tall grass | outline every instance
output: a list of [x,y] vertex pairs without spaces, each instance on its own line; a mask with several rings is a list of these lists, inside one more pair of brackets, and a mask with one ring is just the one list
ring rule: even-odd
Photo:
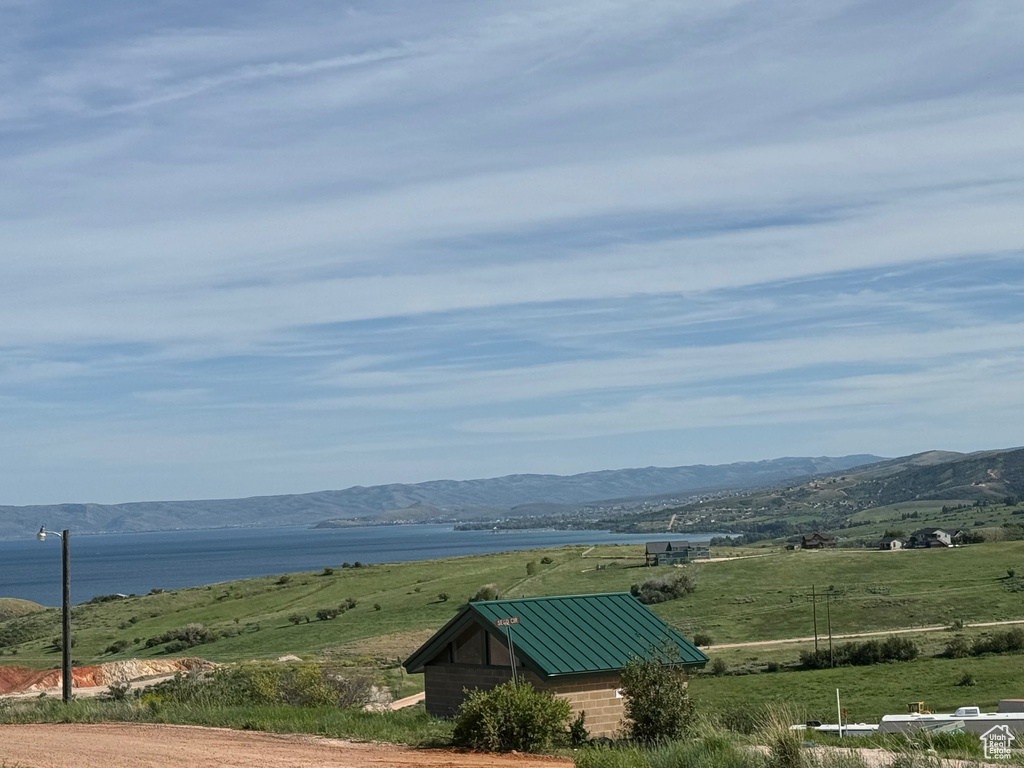
[[280,704],[229,706],[206,703],[116,702],[81,700],[65,704],[55,700],[44,699],[22,702],[0,710],[0,724],[131,722],[194,725],[284,733],[302,733],[364,741],[382,741],[416,746],[441,745],[450,743],[451,727],[447,722],[430,717],[421,706],[397,711],[378,712],[332,707],[298,707]]

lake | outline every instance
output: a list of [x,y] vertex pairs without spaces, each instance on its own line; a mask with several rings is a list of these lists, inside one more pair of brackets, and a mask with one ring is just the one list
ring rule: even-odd
[[[455,531],[451,525],[427,524],[320,529],[301,527],[203,530],[75,536],[70,537],[72,601],[77,604],[98,595],[117,593],[148,593],[152,588],[173,589],[281,573],[316,570],[358,560],[364,563],[399,562],[547,547],[612,543],[644,543],[649,537],[599,531]],[[57,537],[41,542],[34,539],[0,541],[0,597],[17,597],[48,605],[59,605],[61,592],[61,545]],[[717,534],[688,534],[685,539],[704,542]]]

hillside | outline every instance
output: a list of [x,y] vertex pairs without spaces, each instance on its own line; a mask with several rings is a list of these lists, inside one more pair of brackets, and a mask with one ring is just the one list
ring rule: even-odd
[[0,622],[35,612],[44,610],[43,606],[31,601],[13,598],[0,597]]
[[[1002,525],[1024,496],[1024,448],[964,454],[932,451],[818,476],[804,482],[741,493],[636,516],[620,527],[653,531],[664,530],[675,515],[674,531],[705,530],[755,534],[762,538],[790,535],[809,528],[833,531],[860,526],[875,526],[858,534],[880,535],[884,523],[899,523],[913,515],[914,525],[933,524],[968,526],[980,523]],[[980,521],[976,510],[999,506],[1004,516]]]
[[218,500],[136,502],[112,505],[84,503],[31,506],[0,506],[0,539],[33,534],[42,523],[53,529],[72,528],[78,533],[116,532],[249,526],[311,525],[326,520],[357,520],[367,523],[473,519],[515,514],[536,514],[537,505],[573,505],[604,500],[675,494],[685,497],[700,491],[716,491],[760,486],[844,469],[879,460],[876,456],[860,455],[842,457],[790,458],[712,466],[655,467],[600,471],[567,476],[527,474],[465,481],[443,480],[414,484],[395,484],[302,494]]

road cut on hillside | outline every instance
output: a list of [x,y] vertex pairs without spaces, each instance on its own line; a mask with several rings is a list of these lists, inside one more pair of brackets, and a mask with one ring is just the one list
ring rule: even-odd
[[0,725],[0,764],[22,768],[173,768],[184,766],[191,768],[386,768],[571,768],[572,762],[567,759],[536,755],[467,753],[437,749],[415,749],[380,743],[357,743],[304,735],[283,735],[200,727],[146,724]]

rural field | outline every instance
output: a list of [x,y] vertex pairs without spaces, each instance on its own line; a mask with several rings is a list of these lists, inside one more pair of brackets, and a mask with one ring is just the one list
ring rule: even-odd
[[[893,552],[863,550],[787,551],[772,547],[714,551],[739,557],[686,566],[697,571],[696,592],[652,608],[686,636],[708,635],[713,646],[708,655],[725,663],[724,675],[698,674],[689,688],[697,705],[715,711],[788,700],[824,716],[834,705],[835,688],[839,686],[852,717],[871,720],[886,712],[903,711],[909,701],[925,700],[939,709],[967,703],[985,706],[1024,693],[1007,684],[1023,669],[1024,656],[1000,655],[960,659],[931,658],[954,633],[942,628],[953,624],[1013,621],[1024,616],[1020,578],[1024,571],[1024,542],[1000,542],[949,549]],[[421,690],[423,681],[402,671],[399,662],[452,616],[483,584],[494,584],[504,597],[621,591],[672,568],[643,568],[642,544],[575,547],[360,567],[326,564],[323,571],[280,575],[81,605],[74,608],[75,664],[196,655],[219,663],[296,655],[355,669],[368,669],[398,697]],[[824,644],[828,618],[836,636],[932,626],[916,636],[922,658],[892,665],[809,671],[787,669],[811,643],[762,644],[766,641],[813,636],[811,589],[817,594],[818,630]],[[59,615],[55,609],[29,611],[19,602],[16,616],[0,623],[0,662],[41,669],[59,666]],[[177,650],[160,636],[193,623],[205,626],[212,641]],[[966,670],[976,678],[973,688],[955,685]],[[972,638],[998,628],[965,628]]]

